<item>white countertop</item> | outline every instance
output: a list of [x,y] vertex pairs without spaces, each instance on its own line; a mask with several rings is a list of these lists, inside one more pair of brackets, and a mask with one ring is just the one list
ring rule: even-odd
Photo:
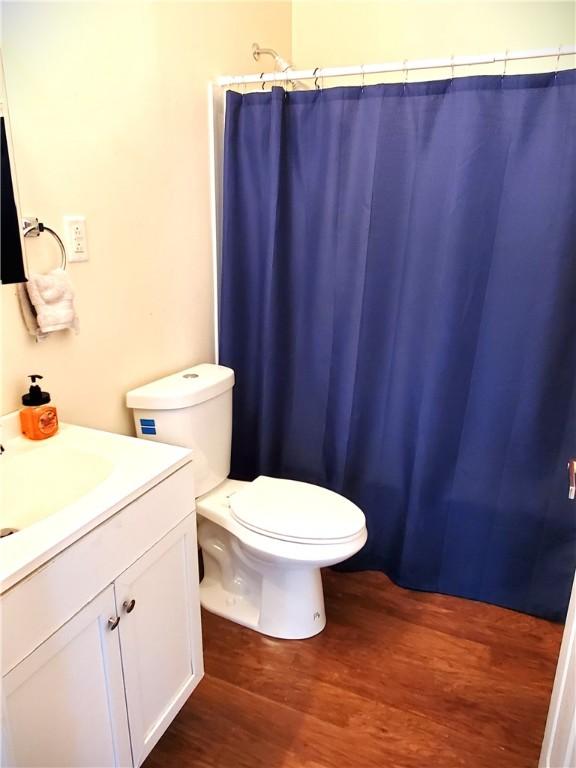
[[0,594],[5,592],[75,541],[172,473],[192,460],[192,453],[189,449],[62,423],[57,434],[45,440],[31,441],[19,434],[18,413],[0,418],[4,453],[0,458],[0,481],[2,505],[0,512],[1,527],[18,527],[19,532],[0,539]]

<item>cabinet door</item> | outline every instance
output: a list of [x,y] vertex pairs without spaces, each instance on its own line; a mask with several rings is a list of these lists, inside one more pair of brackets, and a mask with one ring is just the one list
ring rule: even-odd
[[117,606],[121,619],[119,627],[131,739],[135,766],[140,765],[197,684],[203,675],[195,516],[190,516],[124,572],[115,582]]
[[2,679],[3,720],[4,740],[2,765],[23,768],[72,768],[120,766],[124,768],[132,765],[122,673],[118,629],[110,630],[109,619],[116,616],[114,591],[111,585],[45,641]]

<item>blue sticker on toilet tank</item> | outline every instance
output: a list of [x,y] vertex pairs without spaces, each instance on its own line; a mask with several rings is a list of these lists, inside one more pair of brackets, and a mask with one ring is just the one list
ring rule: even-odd
[[149,435],[156,435],[155,420],[153,419],[144,419],[140,419],[141,433]]

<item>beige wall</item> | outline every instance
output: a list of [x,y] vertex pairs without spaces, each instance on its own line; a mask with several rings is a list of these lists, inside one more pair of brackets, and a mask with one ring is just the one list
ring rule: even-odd
[[[68,266],[76,291],[81,334],[59,333],[39,345],[25,334],[12,286],[2,286],[3,341],[2,356],[3,414],[18,407],[28,373],[41,373],[63,420],[131,434],[133,425],[123,403],[127,389],[191,364],[212,359],[213,344],[207,105],[207,82],[213,75],[260,70],[249,53],[254,40],[291,54],[290,4],[269,1],[257,2],[175,2],[3,3],[3,56],[22,212],[35,215],[60,232],[64,214],[85,214],[91,261]],[[46,235],[26,245],[30,270],[42,270],[58,263],[57,252]]]
[[[562,2],[509,2],[498,0],[439,2],[431,0],[403,0],[399,2],[376,0],[371,2],[332,0],[294,0],[292,22],[293,58],[299,68],[361,64],[417,58],[434,58],[462,55],[575,44],[575,3],[570,0]],[[554,59],[535,62],[510,63],[506,73],[552,70],[557,66]],[[459,68],[456,75],[503,71],[501,64],[486,68]],[[436,72],[410,73],[410,79],[428,79],[449,76],[449,72],[440,70]],[[388,75],[387,80],[397,80],[404,75]],[[570,63],[565,58],[562,67]],[[354,79],[348,78],[346,82],[352,84]]]

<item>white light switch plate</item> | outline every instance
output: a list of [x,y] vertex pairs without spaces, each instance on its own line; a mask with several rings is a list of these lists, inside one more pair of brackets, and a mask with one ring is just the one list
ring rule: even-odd
[[86,221],[84,216],[64,216],[64,228],[66,240],[66,246],[67,260],[71,262],[89,261],[86,228]]

